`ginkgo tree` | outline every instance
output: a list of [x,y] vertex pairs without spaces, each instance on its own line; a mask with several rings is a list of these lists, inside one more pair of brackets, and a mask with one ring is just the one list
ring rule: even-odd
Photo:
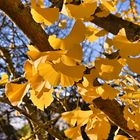
[[[8,77],[5,73],[1,79],[0,84],[5,86],[5,93],[3,98],[9,99],[5,101],[19,112],[27,117],[34,125],[35,129],[34,133],[27,137],[21,138],[22,139],[37,139],[34,135],[46,132],[55,138],[60,139],[65,139],[80,140],[84,139],[97,140],[112,139],[117,140],[140,139],[140,103],[140,88],[139,78],[140,70],[140,59],[139,55],[140,51],[140,31],[138,1],[136,0],[51,0],[51,5],[47,8],[45,0],[31,0],[29,5],[25,5],[19,0],[0,0],[0,9],[5,12],[30,40],[31,42],[28,46],[28,50],[26,53],[28,57],[23,66],[24,70],[23,82],[20,78]],[[82,47],[82,42],[86,41],[91,43],[103,38],[102,48],[103,50],[97,58],[88,65],[83,62],[84,54]],[[68,24],[68,20],[61,20],[59,15],[63,15],[73,21],[73,25],[69,32],[63,37],[59,37],[56,33],[48,34],[45,27],[51,27],[56,23],[60,30],[64,30]],[[64,134],[61,130],[57,131],[50,127],[58,118],[64,121],[62,124],[67,126],[64,131]],[[43,120],[43,122],[37,119],[38,116],[33,115],[34,109],[38,112],[48,111],[50,116],[49,120]],[[56,104],[58,111],[60,108],[59,117],[51,117],[57,112],[51,113],[55,105],[56,100],[60,101],[58,107]],[[74,88],[76,100],[76,105],[70,108],[75,99],[71,96],[71,92],[66,92],[66,88],[70,90]],[[125,10],[119,13],[119,4],[128,4],[129,7],[124,6]],[[118,127],[113,132],[113,126]],[[22,108],[22,104],[25,104],[25,109]],[[26,101],[30,101],[30,103],[26,105]],[[45,137],[40,139],[50,139]],[[121,134],[118,132],[120,131],[124,132]],[[69,95],[69,103],[67,99]]]

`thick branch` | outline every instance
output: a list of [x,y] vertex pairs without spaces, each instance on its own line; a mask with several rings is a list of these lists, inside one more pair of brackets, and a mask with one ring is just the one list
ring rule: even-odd
[[132,42],[140,39],[140,26],[128,21],[124,20],[121,18],[111,14],[110,14],[106,17],[99,17],[95,16],[95,18],[90,22],[92,22],[99,26],[100,27],[101,27],[115,35],[118,33],[121,28],[125,28],[126,33],[128,40],[132,41]]
[[140,140],[140,131],[132,130],[130,130],[127,126],[127,122],[124,117],[123,114],[123,110],[119,104],[116,100],[112,100],[106,99],[108,100],[103,100],[102,98],[98,98],[94,100],[93,99],[93,104],[98,108],[105,113],[112,122],[118,126],[127,133],[133,137],[139,140]]
[[0,0],[0,9],[4,11],[15,23],[27,36],[40,51],[47,51],[52,50],[52,49],[48,41],[48,37],[45,32],[41,27],[41,26],[34,21],[30,13],[30,9],[26,7],[22,4],[20,0]]

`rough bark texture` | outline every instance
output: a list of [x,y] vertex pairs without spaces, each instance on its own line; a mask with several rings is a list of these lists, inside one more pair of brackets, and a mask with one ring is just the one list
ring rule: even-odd
[[127,133],[133,137],[139,140],[140,140],[140,131],[130,130],[127,126],[127,122],[124,117],[123,114],[123,110],[120,105],[116,100],[112,100],[106,99],[108,100],[104,100],[101,98],[96,98],[98,99],[93,100],[93,104],[98,108],[105,113],[112,122],[118,126]]
[[37,48],[41,51],[47,51],[52,50],[52,49],[48,41],[48,37],[45,32],[41,27],[41,26],[34,21],[31,14],[30,13],[30,8],[28,7],[24,7],[20,0],[0,0],[0,9],[4,11],[15,23],[26,35]]
[[140,26],[128,21],[124,20],[121,18],[111,14],[110,14],[106,17],[99,17],[95,16],[95,17],[91,22],[95,23],[97,26],[98,24],[98,26],[103,28],[109,32],[110,32],[115,35],[119,32],[120,29],[125,28],[126,34],[129,41],[133,41],[132,42],[140,39]]

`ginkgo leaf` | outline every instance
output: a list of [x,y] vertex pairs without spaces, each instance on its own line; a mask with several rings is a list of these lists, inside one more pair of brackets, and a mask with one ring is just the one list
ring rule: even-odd
[[96,28],[92,26],[87,26],[86,29],[86,39],[91,42],[93,42],[97,40],[97,38],[98,40],[100,36],[101,37],[106,35],[109,33],[107,31],[103,29],[104,30],[99,30]]
[[32,45],[28,45],[28,47],[29,51],[27,53],[28,57],[32,60],[34,61],[35,60],[39,58],[41,53],[40,53],[38,49],[37,49]]
[[96,92],[104,99],[114,99],[118,94],[119,93],[118,90],[117,90],[113,88],[109,85],[107,84],[103,84],[103,86],[100,86],[96,88]]
[[122,66],[118,61],[119,60],[112,59],[114,60],[110,59],[105,59],[101,58],[101,59],[96,60],[95,65],[97,73],[99,73],[99,77],[105,80],[111,80],[115,79],[119,77],[119,73],[121,72]]
[[116,10],[116,9],[112,2],[110,1],[104,0],[100,0],[101,3],[104,7],[105,5],[105,8],[109,10],[111,12],[115,12]]
[[6,84],[8,81],[8,76],[5,72],[4,74],[2,74],[0,82],[0,85]]
[[140,90],[139,92],[129,93],[124,95],[122,98],[131,99],[136,99],[134,100],[138,99],[139,101],[140,97]]
[[56,86],[60,84],[60,85],[65,87],[66,86],[70,86],[74,84],[74,82],[78,82],[82,77],[83,75],[83,71],[85,70],[84,66],[76,65],[78,66],[68,66],[62,63],[62,62],[54,64],[47,62],[45,63],[43,63],[39,65],[38,69],[39,73],[44,79],[45,80],[49,81],[50,84],[54,86]]
[[39,6],[44,7],[44,0],[37,0],[36,2]]
[[118,34],[119,35],[117,35],[114,37],[112,42],[115,48],[115,49],[119,49],[120,50],[119,53],[121,57],[126,58],[131,55],[134,56],[139,54],[140,50],[140,42],[131,42],[127,39],[125,31],[125,29],[121,29]]
[[129,140],[126,136],[120,135],[116,135],[114,138],[114,140]]
[[[46,108],[52,103],[54,99],[52,95],[52,94],[54,90],[52,89],[51,89],[47,92],[45,92],[45,91],[41,93],[35,92],[34,90],[30,90],[30,99],[32,100],[33,104],[37,106],[37,108],[38,108],[43,111],[44,111],[44,108]],[[41,94],[41,96],[38,96],[38,94]]]
[[96,28],[92,26],[87,26],[86,29],[86,39],[91,42],[92,42],[98,39],[99,37],[95,35],[99,30]]
[[15,106],[20,104],[23,98],[29,89],[30,87],[28,83],[22,84],[8,83],[6,85],[6,95],[11,103],[11,104]]
[[63,55],[61,58],[62,63],[69,66],[73,66],[77,65],[77,62],[73,59],[67,56],[68,55]]
[[136,73],[140,74],[140,67],[139,69],[140,65],[140,58],[127,58],[127,62],[128,66],[130,69],[131,70]]
[[82,47],[79,45],[75,45],[67,51],[66,56],[67,56],[76,60],[80,62],[81,62],[83,56]]
[[[95,11],[97,7],[97,2],[95,1],[85,2],[85,0],[82,4],[78,5],[68,4],[66,5],[66,9],[68,13],[69,18],[70,17],[74,17],[76,19],[85,19],[89,18],[92,14],[94,14]],[[83,11],[85,12],[80,12]]]
[[83,82],[82,83],[84,87],[93,87],[93,84],[95,80],[98,76],[98,74],[95,68],[92,69],[92,71],[91,69],[89,74],[85,74],[83,78]]
[[[108,118],[101,118],[103,117],[99,118],[98,116],[97,120],[93,120],[93,122],[88,122],[92,124],[93,124],[93,128],[91,129],[86,129],[85,131],[87,135],[90,139],[91,140],[100,140],[107,139],[110,131],[110,125],[107,119]],[[100,130],[102,131],[99,131]]]
[[[86,29],[84,24],[81,22],[83,21],[77,20],[74,25],[71,32],[70,33],[70,34],[63,39],[56,38],[54,35],[50,36],[49,37],[49,42],[51,46],[55,49],[58,49],[67,50],[72,48],[76,45],[74,44],[78,44],[79,46],[80,42],[82,42],[85,38],[85,33]],[[79,33],[80,30],[80,35]]]
[[81,86],[78,86],[78,93],[81,95],[83,100],[89,103],[92,103],[94,99],[98,98],[99,97],[101,96],[96,92],[96,87],[89,87],[85,88]]
[[132,106],[129,107],[128,105],[126,106],[125,107],[123,113],[124,113],[124,117],[127,121],[127,125],[130,130],[135,129],[136,131],[140,131],[140,123],[139,119],[140,117],[139,108]]
[[74,125],[76,124],[80,126],[82,126],[87,123],[89,117],[92,113],[92,111],[91,110],[87,111],[80,110],[80,108],[76,108],[75,110],[69,112],[65,112],[62,114],[62,118],[69,124],[72,126],[76,126]]
[[[93,105],[91,106],[90,107],[93,112],[93,113],[89,118],[88,122],[86,126],[85,131],[87,135],[90,139],[91,140],[100,140],[107,139],[110,132],[111,127],[109,122],[105,114],[98,109],[96,109]],[[99,131],[100,130],[102,131]]]
[[31,78],[36,74],[37,74],[37,71],[34,66],[32,62],[33,61],[27,60],[24,65],[25,74],[24,72],[24,74],[26,79],[30,81]]
[[33,76],[30,81],[31,87],[31,88],[37,92],[41,92],[44,88],[47,88],[49,90],[51,87],[49,83],[47,82],[49,81],[45,81],[39,74],[37,74]]
[[59,17],[59,9],[57,8],[41,8],[39,4],[36,3],[36,0],[31,0],[31,13],[34,19],[37,23],[44,23],[46,25],[50,25],[57,21]]
[[81,131],[79,126],[76,127],[70,128],[69,128],[64,131],[65,135],[69,138],[73,140],[82,140]]

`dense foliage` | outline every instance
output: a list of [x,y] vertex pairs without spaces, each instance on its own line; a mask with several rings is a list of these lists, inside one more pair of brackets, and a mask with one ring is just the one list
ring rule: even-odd
[[[0,120],[1,129],[5,134],[8,139],[12,140],[16,139],[27,140],[31,139],[49,140],[54,139],[91,140],[102,140],[107,139],[112,140],[117,140],[140,139],[140,123],[139,119],[140,115],[140,85],[139,81],[140,67],[140,44],[139,1],[135,0],[48,0],[41,0],[21,1],[19,0],[0,0],[0,9],[4,12],[11,18],[12,22],[6,17],[4,13],[1,13],[2,26],[3,30],[1,34],[5,40],[0,42],[2,45],[0,48],[1,61],[2,65],[0,87],[1,85],[1,93],[0,100],[2,108],[6,108],[1,110]],[[14,117],[24,118],[23,127],[17,130],[9,123],[11,119],[11,114],[14,114]],[[16,25],[24,32],[20,32]],[[9,126],[11,130],[5,131]],[[23,33],[26,35],[29,40],[27,40]],[[8,118],[3,117],[6,113]],[[8,35],[4,34],[8,31]]]

